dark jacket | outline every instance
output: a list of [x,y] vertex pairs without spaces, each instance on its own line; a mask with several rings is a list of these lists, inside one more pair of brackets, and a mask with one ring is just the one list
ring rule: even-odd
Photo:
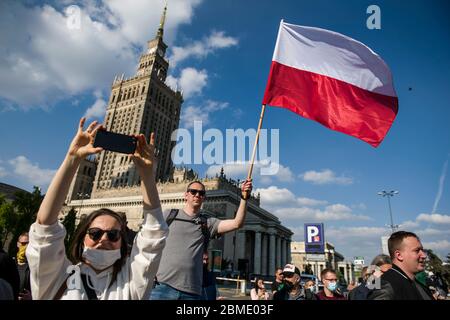
[[420,284],[416,279],[412,280],[397,266],[394,264],[392,268],[383,274],[381,278],[381,288],[377,289],[371,290],[368,296],[368,300],[434,300],[429,289]]
[[216,277],[214,273],[215,272],[209,271],[204,265],[203,271],[203,275],[202,294],[202,300],[216,300],[217,296]]
[[367,287],[365,282],[363,282],[355,288],[349,292],[348,296],[348,300],[367,300],[367,297],[370,291],[371,290]]
[[17,299],[18,297],[20,280],[18,271],[15,263],[13,259],[0,247],[0,278],[2,278],[8,282],[13,290],[14,298]]
[[282,288],[278,291],[276,291],[273,297],[273,300],[305,300],[305,295],[303,289],[300,289],[299,293],[294,297],[290,295],[290,289],[289,291],[285,285],[283,288]]

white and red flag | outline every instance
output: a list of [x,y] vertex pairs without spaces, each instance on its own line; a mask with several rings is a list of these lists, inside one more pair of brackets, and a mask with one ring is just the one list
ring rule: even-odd
[[329,128],[358,138],[376,147],[381,143],[391,126],[398,112],[398,101],[393,84],[391,72],[385,62],[374,52],[364,44],[341,34],[327,30],[290,24],[281,21],[269,76],[262,104],[286,108],[306,118],[316,121]]

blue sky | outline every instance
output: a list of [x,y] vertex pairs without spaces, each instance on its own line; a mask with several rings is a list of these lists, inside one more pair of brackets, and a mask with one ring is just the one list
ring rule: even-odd
[[[355,256],[365,256],[368,261],[381,250],[380,237],[388,233],[389,214],[386,199],[376,195],[379,190],[399,190],[399,194],[392,199],[394,221],[405,229],[417,232],[426,246],[445,256],[450,250],[450,188],[446,166],[450,158],[450,90],[450,46],[449,41],[450,23],[447,17],[450,7],[447,1],[260,1],[230,1],[169,0],[165,39],[169,47],[167,55],[171,64],[168,82],[183,88],[185,97],[181,126],[191,130],[193,120],[203,120],[204,128],[216,128],[224,132],[228,128],[256,128],[280,19],[290,23],[324,28],[339,32],[363,42],[380,55],[391,68],[399,101],[399,113],[383,143],[376,149],[352,137],[332,131],[283,109],[267,108],[263,128],[279,129],[280,173],[273,177],[262,177],[255,172],[255,188],[261,193],[263,206],[280,217],[283,223],[295,232],[294,239],[302,240],[304,222],[325,222],[325,237],[349,259]],[[66,150],[79,118],[84,115],[101,119],[111,82],[116,74],[133,75],[139,57],[149,40],[155,35],[164,2],[160,1],[98,1],[1,1],[0,9],[0,181],[31,190],[36,183],[46,189]],[[381,30],[368,30],[366,8],[374,3],[381,8]],[[81,14],[80,29],[68,28],[67,7],[77,4]],[[241,179],[245,177],[246,167],[224,164],[228,176]],[[215,173],[221,166],[193,165],[201,175]]]

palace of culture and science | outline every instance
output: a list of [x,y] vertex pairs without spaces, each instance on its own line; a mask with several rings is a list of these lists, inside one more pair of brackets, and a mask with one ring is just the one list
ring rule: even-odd
[[[140,56],[136,73],[133,77],[116,76],[112,84],[104,122],[106,130],[129,135],[143,133],[147,138],[151,132],[156,132],[156,147],[160,152],[157,171],[158,188],[163,209],[184,207],[184,192],[188,183],[193,180],[200,180],[206,185],[207,197],[202,209],[206,214],[224,219],[233,217],[238,207],[240,199],[240,192],[236,182],[226,177],[223,171],[217,177],[200,179],[192,169],[184,168],[175,168],[171,159],[171,152],[176,142],[171,140],[171,133],[178,128],[183,100],[182,92],[169,87],[165,82],[170,62],[165,57],[167,46],[163,40],[166,11],[165,7],[155,38],[149,41],[147,51]],[[96,159],[87,159],[81,164],[71,185],[64,210],[65,214],[73,207],[77,212],[77,218],[103,207],[127,213],[129,227],[137,230],[142,220],[142,199],[139,183],[140,179],[132,161],[125,154],[103,151]],[[277,217],[260,207],[259,196],[249,199],[247,215],[244,226],[237,231],[226,234],[218,240],[211,241],[209,250],[221,253],[223,259],[229,263],[228,267],[242,272],[266,275],[273,275],[276,266],[281,266],[291,261],[290,247],[292,232],[281,224]]]

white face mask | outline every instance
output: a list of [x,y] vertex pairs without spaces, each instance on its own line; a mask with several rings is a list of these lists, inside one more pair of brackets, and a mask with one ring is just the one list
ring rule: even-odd
[[120,249],[110,250],[103,250],[84,247],[82,256],[85,260],[89,262],[92,267],[98,270],[103,270],[113,265],[117,260],[121,258],[121,254]]

